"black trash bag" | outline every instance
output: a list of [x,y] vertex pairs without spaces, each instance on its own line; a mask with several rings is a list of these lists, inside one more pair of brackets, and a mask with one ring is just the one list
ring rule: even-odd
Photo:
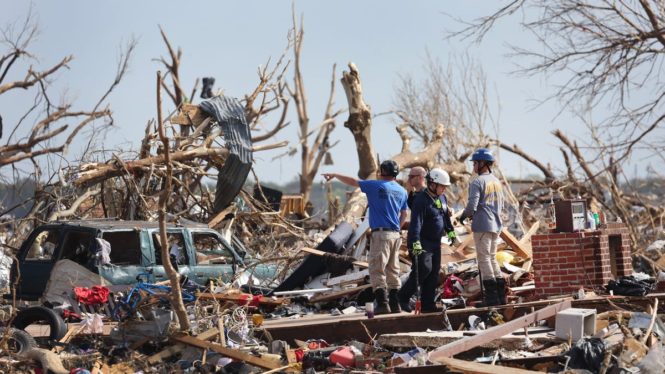
[[655,279],[651,278],[643,280],[639,280],[632,276],[625,276],[621,277],[617,280],[610,280],[607,286],[605,286],[607,292],[612,291],[614,295],[629,296],[644,296],[654,289],[655,285]]
[[601,364],[604,358],[605,346],[601,338],[582,338],[576,342],[574,346],[565,354],[571,358],[567,367],[575,369],[584,369],[595,373],[599,372]]

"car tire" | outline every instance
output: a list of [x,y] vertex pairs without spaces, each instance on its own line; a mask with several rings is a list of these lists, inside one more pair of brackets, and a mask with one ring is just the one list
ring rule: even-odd
[[28,326],[40,321],[47,322],[50,328],[49,340],[59,340],[67,334],[67,326],[62,317],[55,310],[42,306],[35,306],[19,311],[13,321],[12,324],[15,328],[23,330]]
[[33,337],[25,331],[13,328],[0,328],[0,339],[4,338],[6,332],[9,330],[9,342],[10,351],[15,354],[20,356],[24,354],[28,351],[39,346]]

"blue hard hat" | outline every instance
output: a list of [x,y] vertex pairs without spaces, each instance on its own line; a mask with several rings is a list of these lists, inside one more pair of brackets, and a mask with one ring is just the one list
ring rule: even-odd
[[471,161],[486,161],[493,162],[496,160],[495,159],[490,149],[484,148],[478,148],[473,154],[471,158]]

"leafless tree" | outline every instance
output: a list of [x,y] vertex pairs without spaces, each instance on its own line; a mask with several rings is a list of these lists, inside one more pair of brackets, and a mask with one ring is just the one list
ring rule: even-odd
[[665,39],[663,28],[665,21],[665,7],[661,1],[640,0],[636,1],[614,0],[586,1],[562,0],[551,1],[537,0],[522,0],[513,2],[492,14],[469,23],[467,27],[453,35],[481,39],[499,19],[523,10],[522,26],[536,37],[539,43],[536,51],[517,46],[512,47],[515,57],[524,62],[518,72],[529,75],[546,74],[556,88],[553,94],[544,99],[557,99],[567,108],[576,111],[587,108],[595,108],[594,113],[600,117],[592,125],[603,130],[598,132],[606,146],[595,150],[612,156],[615,162],[621,162],[630,156],[632,151],[638,147],[662,141],[662,123],[665,116],[663,101],[665,96],[660,69],[665,59]]
[[[598,200],[603,209],[624,221],[630,228],[634,243],[637,247],[654,236],[662,225],[662,211],[634,190],[622,170],[628,161],[635,160],[637,151],[641,159],[656,158],[662,147],[665,112],[661,67],[665,59],[665,6],[661,1],[641,0],[636,1],[616,0],[579,1],[569,0],[514,0],[493,13],[470,22],[462,21],[466,26],[450,35],[480,42],[499,20],[520,14],[522,27],[538,40],[537,48],[529,49],[519,46],[511,47],[513,55],[520,64],[517,72],[528,76],[545,75],[554,89],[549,95],[542,97],[544,101],[555,100],[561,104],[561,110],[568,110],[578,116],[587,129],[588,136],[578,142],[557,129],[553,134],[563,144],[561,149],[565,165],[564,178],[555,179],[556,175],[548,165],[534,165],[542,171],[550,188],[571,192],[584,193]],[[500,143],[503,148],[524,156],[520,148]]]
[[[52,93],[56,75],[67,69],[74,56],[65,56],[58,62],[43,69],[38,69],[32,64],[39,60],[31,52],[31,45],[38,36],[38,27],[29,11],[23,20],[3,27],[0,41],[4,49],[0,58],[0,95],[17,95],[20,88],[22,97],[32,97],[32,101],[17,118],[4,116],[2,137],[6,140],[0,146],[0,179],[7,185],[20,186],[22,178],[29,177],[35,181],[36,189],[35,196],[22,204],[33,205],[25,222],[53,219],[66,216],[82,202],[78,197],[88,195],[89,191],[72,189],[64,171],[68,162],[76,162],[67,151],[76,139],[84,141],[81,159],[89,157],[90,146],[97,140],[96,135],[102,134],[112,123],[112,112],[106,105],[107,97],[123,78],[136,43],[132,39],[121,53],[116,74],[109,87],[91,109],[77,109],[67,97],[57,97]],[[13,211],[17,206],[0,207],[0,215]],[[81,135],[87,136],[87,147],[84,140]]]
[[[303,202],[308,203],[313,181],[317,174],[320,166],[326,157],[330,157],[329,152],[331,148],[335,146],[337,142],[331,143],[330,135],[335,127],[335,119],[341,111],[333,111],[335,87],[335,71],[336,65],[333,65],[329,97],[322,122],[314,128],[310,127],[310,120],[308,112],[307,99],[301,65],[301,55],[304,33],[303,18],[301,18],[299,27],[293,10],[293,44],[292,48],[294,61],[293,70],[294,77],[293,88],[289,87],[289,91],[293,99],[299,122],[299,141],[301,161],[301,169],[299,177],[300,185],[300,191],[303,195]],[[313,137],[313,142],[309,139]]]
[[[490,107],[486,76],[481,66],[467,55],[451,56],[449,63],[445,66],[438,60],[428,54],[423,69],[424,77],[421,81],[417,80],[410,74],[401,75],[395,94],[394,103],[395,111],[401,122],[398,126],[398,132],[402,140],[402,151],[397,157],[402,167],[422,166],[427,168],[440,167],[448,171],[457,187],[449,191],[449,199],[456,202],[464,199],[469,173],[464,162],[476,147],[488,144],[493,137],[491,133],[497,124],[498,109],[493,112]],[[411,151],[412,147],[422,150],[416,154]]]

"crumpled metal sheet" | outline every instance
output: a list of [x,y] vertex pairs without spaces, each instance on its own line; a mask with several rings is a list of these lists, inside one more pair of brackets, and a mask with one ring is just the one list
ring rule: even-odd
[[224,96],[217,96],[199,104],[201,109],[214,118],[222,130],[226,147],[230,150],[229,155],[224,164],[219,170],[214,203],[214,211],[218,212],[227,207],[235,198],[244,184],[252,165],[252,147],[250,130],[245,117],[243,107],[237,99]]

